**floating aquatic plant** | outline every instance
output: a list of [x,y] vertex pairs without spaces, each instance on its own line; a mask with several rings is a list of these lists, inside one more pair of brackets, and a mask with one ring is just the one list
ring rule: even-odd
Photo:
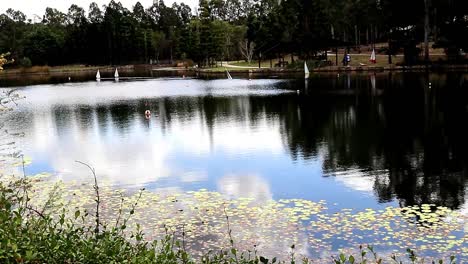
[[[411,248],[426,257],[442,257],[450,255],[464,256],[468,255],[467,236],[463,230],[466,217],[447,208],[431,204],[401,208],[390,207],[380,210],[368,209],[361,211],[350,209],[339,209],[322,201],[317,202],[300,199],[290,199],[272,200],[260,204],[252,198],[240,198],[227,200],[221,193],[203,190],[176,193],[153,193],[149,191],[135,192],[114,189],[104,181],[100,187],[101,203],[101,216],[104,222],[110,223],[116,220],[121,212],[134,214],[126,225],[133,231],[138,225],[148,240],[160,239],[171,233],[177,240],[183,237],[188,251],[195,256],[201,256],[204,252],[229,248],[232,240],[236,241],[237,250],[249,250],[254,246],[266,256],[287,257],[289,247],[294,244],[298,255],[325,258],[339,251],[348,254],[357,254],[356,248],[363,244],[371,244],[384,256],[388,257]],[[62,182],[55,183],[45,180],[47,175],[37,175],[42,178],[34,183],[31,202],[40,207],[51,198],[43,194],[55,189],[60,195],[60,200],[56,200],[56,205],[85,210],[93,215],[95,202],[92,183]],[[226,225],[226,213],[229,217],[230,227]],[[138,202],[137,209],[133,207]],[[226,232],[227,228],[233,232]]]

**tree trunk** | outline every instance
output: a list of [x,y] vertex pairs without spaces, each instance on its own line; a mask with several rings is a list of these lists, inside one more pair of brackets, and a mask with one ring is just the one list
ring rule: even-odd
[[433,37],[433,41],[436,42],[438,41],[438,36],[437,19],[437,8],[434,8],[434,12],[433,25],[433,32],[432,30]]
[[355,46],[358,46],[358,32],[357,25],[354,26],[354,32],[355,30],[354,34],[355,32]]
[[366,28],[366,45],[370,44],[369,43],[369,30],[370,29]]
[[339,61],[338,56],[338,47],[336,47],[335,55],[336,57],[335,56],[336,61],[336,65],[337,67],[339,62],[337,61]]
[[113,47],[111,38],[112,38],[110,31],[107,35],[108,45],[108,50],[109,54],[108,52],[109,65],[112,65],[113,63]]
[[173,63],[173,58],[172,49],[172,45],[171,43],[170,52],[170,61],[172,65]]
[[376,25],[374,28],[373,46],[373,48],[375,48],[375,44],[378,38],[378,29]]
[[429,16],[429,10],[430,0],[424,0],[425,9],[424,28],[424,59],[426,64],[429,63],[429,33],[430,29]]
[[144,33],[144,56],[145,64],[148,63],[148,52],[147,43],[147,39],[146,30]]
[[390,29],[388,37],[388,51],[387,49],[388,57],[388,64],[392,64],[392,57],[391,42],[392,30]]
[[[358,46],[362,45],[361,44],[361,32],[359,28],[358,30]],[[360,47],[359,50],[360,52]]]

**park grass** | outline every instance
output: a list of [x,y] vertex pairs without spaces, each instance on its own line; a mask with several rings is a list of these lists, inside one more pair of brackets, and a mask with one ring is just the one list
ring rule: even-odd
[[[388,64],[388,56],[379,54],[376,55],[376,63],[371,63],[369,60],[371,54],[363,53],[361,54],[355,54],[351,55],[351,62],[348,66],[359,67],[383,67],[403,65],[404,63],[404,56],[400,54],[401,55],[392,56],[392,64]],[[233,62],[229,62],[229,65],[239,66],[246,67],[254,67],[251,69],[258,69],[258,61],[253,61],[249,63],[245,61],[237,61]],[[436,63],[440,61],[445,61],[447,56],[438,54],[436,55],[431,55],[430,58],[432,62]],[[261,62],[262,69],[270,69],[270,61],[266,60]],[[333,66],[337,66],[335,63],[336,58],[334,54],[328,54],[328,60],[331,61]],[[343,66],[342,65],[342,61],[344,54],[342,53],[338,55],[338,66]],[[284,60],[290,62],[290,56],[286,56]],[[272,63],[274,65],[279,62],[275,58]],[[239,70],[243,68],[237,68],[234,70]],[[302,69],[302,62],[300,66]],[[312,68],[310,64],[309,68]]]
[[[245,61],[236,61],[238,62],[228,63],[231,65],[245,67],[250,67],[259,69],[258,68],[258,61],[251,61],[250,63]],[[261,68],[270,68],[270,60],[262,60],[261,63]],[[273,67],[277,62],[279,60],[275,59],[272,61]]]
[[[370,54],[366,54],[351,54],[351,61],[350,66],[363,66],[360,64],[364,64],[366,66],[381,67],[385,67],[393,65],[404,65],[404,56],[400,55],[392,56],[392,64],[388,64],[388,55],[384,55],[378,54],[376,56],[376,64],[369,62]],[[446,56],[439,54],[435,54],[430,56],[431,62],[435,63],[443,61],[446,61]],[[332,54],[328,54],[328,60],[332,61],[334,65],[336,57]],[[339,65],[342,65],[343,54],[339,54],[338,61]]]
[[245,68],[241,68],[225,66],[222,67],[218,66],[220,67],[215,67],[203,68],[199,69],[204,72],[226,72],[226,70],[230,71],[231,72],[247,72],[251,69]]
[[[386,55],[376,55],[376,62],[375,64],[370,62],[370,54],[361,54],[357,55],[351,55],[351,61],[349,65],[350,66],[357,66],[355,67],[362,66],[385,67],[391,65],[401,65],[404,61],[404,57],[400,55],[392,57],[392,64],[388,64],[388,56]],[[328,55],[328,60],[333,62],[333,65],[335,65],[336,59],[335,55],[331,54]],[[339,53],[338,60],[338,66],[342,66],[343,55]]]
[[[370,51],[366,51],[360,54],[356,54],[352,52],[350,66],[358,67],[359,66],[364,67],[368,66],[375,67],[384,67],[402,65],[404,64],[404,58],[403,54],[398,54],[392,57],[392,64],[388,64],[388,55],[380,54],[376,54],[376,64],[369,62],[371,54]],[[442,49],[430,49],[430,58],[431,62],[436,63],[442,61],[446,61],[446,57]],[[254,67],[258,69],[258,61],[253,61],[249,63],[245,61],[233,61],[228,63],[230,65],[246,67]],[[328,60],[331,61],[333,66],[342,66],[342,60],[344,55],[343,50],[340,50],[338,57],[338,65],[335,64],[336,60],[335,54],[329,53],[328,56]],[[270,68],[270,60],[265,60],[261,62],[261,68]],[[291,56],[288,55],[283,58],[291,65]],[[273,66],[278,63],[278,59],[273,59],[272,62]],[[294,60],[301,61],[296,56]]]
[[108,66],[102,67],[104,66],[95,66],[77,65],[63,65],[65,66],[60,66],[50,67],[50,72],[61,72],[78,71],[96,70],[100,69],[109,67]]

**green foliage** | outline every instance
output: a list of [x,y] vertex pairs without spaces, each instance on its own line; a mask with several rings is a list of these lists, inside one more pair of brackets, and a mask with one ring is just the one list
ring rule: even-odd
[[27,57],[23,57],[23,58],[19,60],[19,63],[18,61],[19,66],[24,67],[31,67],[32,65],[32,64],[31,60]]
[[50,27],[44,26],[38,26],[36,30],[30,33],[26,36],[24,40],[25,46],[24,51],[24,55],[30,58],[32,62],[36,65],[58,65],[63,63],[62,51],[64,42],[64,32],[51,29]]
[[[307,63],[308,68],[310,69],[328,66],[332,65],[331,64],[331,62],[323,59],[311,59],[306,61]],[[304,69],[304,61],[300,60],[299,60],[287,65],[289,66],[286,66],[291,69]]]
[[[146,241],[139,225],[133,231],[127,230],[127,223],[137,208],[141,194],[131,208],[128,215],[122,215],[121,209],[115,224],[103,223],[99,221],[98,229],[94,226],[87,211],[74,210],[70,213],[61,205],[56,205],[57,193],[53,191],[49,194],[48,200],[43,208],[34,208],[29,205],[28,191],[31,186],[30,182],[22,179],[8,184],[0,183],[0,263],[174,263],[253,264],[296,263],[295,245],[290,246],[290,259],[280,261],[276,258],[269,258],[259,255],[255,245],[253,251],[239,252],[236,248],[231,233],[229,217],[225,209],[225,215],[228,226],[227,232],[229,236],[231,247],[220,251],[206,253],[198,260],[191,257],[185,249],[185,241],[175,241],[170,235],[166,235],[162,240],[150,242]],[[342,253],[337,257],[333,257],[333,262],[337,264],[353,263],[383,263],[381,259],[370,245],[365,248],[361,246],[359,255],[355,256]],[[408,249],[408,260],[412,263],[424,263],[424,260],[417,257],[416,253]],[[97,206],[99,206],[99,187],[95,185]],[[309,259],[303,258],[300,263],[316,263]],[[404,263],[394,255],[391,259],[396,263]],[[452,256],[446,263],[454,264],[456,259]],[[437,263],[445,263],[442,259]],[[182,229],[183,237],[186,232]]]
[[[292,54],[308,60],[318,52],[336,46],[344,47],[379,42],[388,42],[405,49],[408,63],[415,63],[417,54],[414,46],[423,40],[425,9],[424,1],[382,0],[281,0],[200,0],[195,16],[188,5],[181,3],[168,6],[161,0],[147,9],[138,1],[130,11],[117,1],[111,0],[102,11],[96,3],[92,3],[87,14],[84,8],[72,3],[66,14],[54,8],[47,8],[42,20],[37,17],[28,19],[21,11],[10,9],[0,16],[0,52],[10,52],[16,62],[27,55],[34,65],[51,64],[114,64],[159,62],[170,63],[181,58],[191,59],[201,65],[212,65],[217,60],[237,60],[242,58],[238,44],[247,38],[248,43],[255,43],[255,57],[266,59]],[[467,29],[468,2],[461,0],[446,1],[432,0],[429,9],[431,36],[437,46],[446,48],[447,53],[456,60],[460,59],[460,49],[468,52],[468,45],[465,37]]]
[[[337,257],[333,257],[333,263],[338,264],[364,264],[373,263],[378,264],[387,263],[382,258],[378,256],[373,247],[371,246],[363,247],[362,244],[359,248],[360,250],[359,255],[355,256],[342,253]],[[407,260],[400,259],[394,255],[391,256],[391,261],[396,264],[409,263],[406,261],[410,261],[410,263],[428,263],[423,258],[419,258],[412,249],[407,249]],[[451,256],[446,262],[442,259],[438,260],[437,263],[442,264],[444,263],[453,264],[455,263],[455,257]],[[435,264],[437,262],[433,261],[431,263]]]
[[5,54],[0,54],[0,70],[3,70],[3,66],[9,63],[11,63],[14,61],[10,60],[9,60],[5,57],[7,57],[11,54],[7,53]]
[[0,54],[0,70],[3,70],[3,66],[7,63],[7,61],[4,57],[4,54]]
[[[122,229],[114,228],[108,230],[104,225],[98,237],[94,237],[92,228],[85,224],[87,213],[76,211],[73,218],[68,217],[65,210],[61,210],[57,215],[51,215],[46,212],[31,208],[26,204],[27,196],[20,187],[21,181],[8,186],[1,186],[0,203],[0,238],[0,262],[5,263],[25,262],[42,263],[119,263],[127,262],[134,263],[156,262],[157,257],[154,251],[159,246],[136,240],[136,243],[132,243],[124,237]],[[138,236],[138,233],[132,233],[132,236]]]

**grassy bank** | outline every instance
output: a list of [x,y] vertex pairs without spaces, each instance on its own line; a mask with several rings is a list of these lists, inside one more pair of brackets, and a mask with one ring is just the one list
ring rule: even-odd
[[77,65],[65,65],[63,66],[53,66],[55,67],[47,66],[43,66],[23,67],[17,68],[7,69],[1,72],[0,71],[0,75],[21,74],[46,74],[51,73],[70,72],[93,71],[97,71],[97,69],[102,68],[108,68],[106,67],[93,66]]
[[[113,72],[117,66],[119,70],[133,70],[136,65],[131,65],[109,66],[99,66],[77,65],[64,65],[62,66],[41,66],[23,67],[6,69],[0,72],[0,76],[5,75],[38,74],[68,73],[92,72],[95,73],[98,69],[101,71],[106,71]],[[145,64],[141,66],[146,66]]]
[[[262,68],[258,68],[258,62],[247,63],[243,62],[236,62],[232,64],[208,68],[201,68],[197,69],[193,68],[175,67],[170,67],[158,68],[146,65],[137,65],[117,66],[122,77],[128,74],[135,74],[135,72],[143,72],[146,76],[148,71],[166,72],[170,74],[174,74],[174,72],[186,72],[184,75],[190,76],[190,72],[195,76],[197,72],[205,74],[219,74],[223,73],[227,70],[232,73],[246,74],[250,72],[254,74],[259,74],[264,78],[268,78],[268,76],[275,76],[279,74],[296,73],[303,73],[303,61],[298,61],[285,67],[269,67],[270,63],[269,62],[262,62]],[[423,65],[409,66],[399,66],[395,64],[389,64],[382,58],[378,57],[377,64],[370,64],[367,57],[355,57],[348,67],[342,66],[329,66],[321,65],[317,66],[315,62],[308,63],[310,72],[333,72],[366,71],[409,71],[434,70],[451,71],[468,70],[468,65],[464,65],[432,64],[427,67]],[[94,76],[98,68],[102,74],[113,76],[116,67],[102,66],[88,66],[72,65],[68,66],[50,67],[46,66],[26,68],[9,69],[0,72],[0,79],[13,79],[19,76],[32,76],[37,76],[41,77],[46,76],[62,76],[62,77],[87,75]],[[401,59],[397,57],[394,62]]]

